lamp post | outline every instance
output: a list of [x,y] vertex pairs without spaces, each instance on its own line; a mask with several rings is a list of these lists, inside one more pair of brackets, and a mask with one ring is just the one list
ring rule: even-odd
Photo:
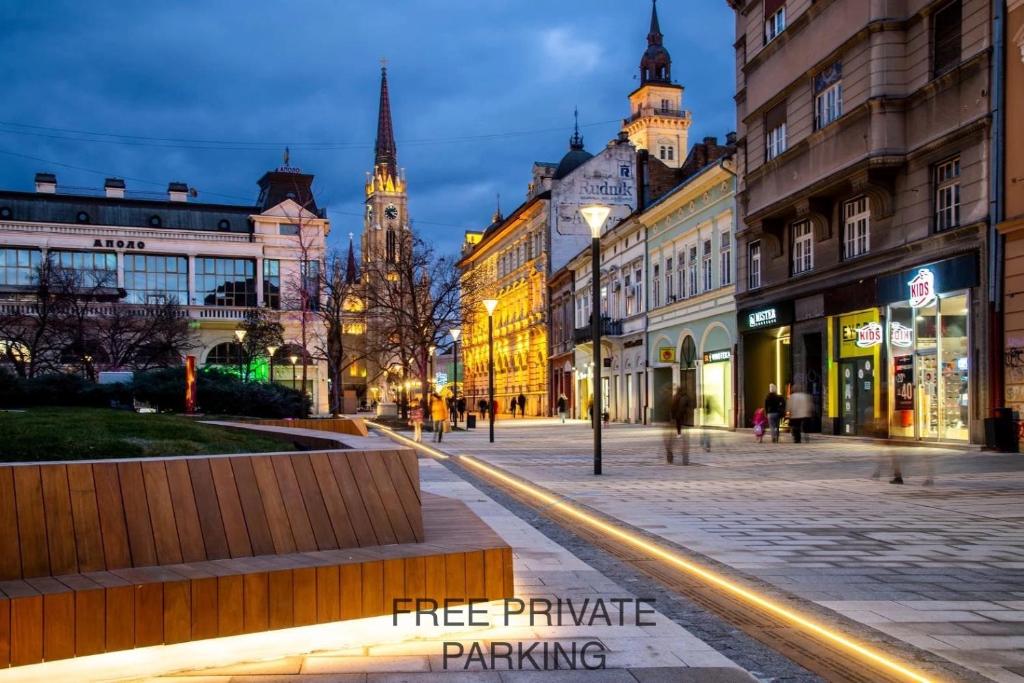
[[292,367],[292,388],[295,389],[296,377],[296,365],[298,361],[298,355],[292,355],[289,357]]
[[278,347],[274,345],[268,345],[267,348],[269,363],[269,381],[273,384],[274,378],[273,372],[274,366],[274,355],[278,349]]
[[594,367],[594,396],[592,414],[594,445],[594,475],[602,475],[602,454],[601,431],[602,412],[601,353],[601,311],[600,288],[600,241],[601,231],[610,213],[610,207],[603,205],[592,205],[580,208],[580,211],[591,230],[592,240],[591,250],[592,272],[592,290],[593,298],[591,320]]
[[428,348],[429,355],[427,388],[434,387],[434,391],[440,394],[440,389],[437,385],[436,378],[436,374],[435,355],[437,350],[437,346],[432,344]]
[[243,343],[247,333],[245,329],[237,329],[234,333],[239,346],[239,378],[244,381],[243,362],[244,348]]
[[453,414],[453,423],[457,428],[458,424],[458,343],[461,332],[461,328],[452,328],[449,332],[453,340],[453,402],[455,406],[455,410]]
[[482,302],[487,310],[488,320],[488,391],[489,401],[488,405],[489,421],[489,442],[494,443],[495,406],[494,395],[494,368],[493,345],[493,314],[498,303],[498,299],[487,299]]

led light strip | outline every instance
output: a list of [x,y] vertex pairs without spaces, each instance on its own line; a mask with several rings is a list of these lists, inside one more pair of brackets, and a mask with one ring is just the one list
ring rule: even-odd
[[[649,554],[668,564],[788,621],[806,632],[820,637],[909,681],[920,683],[932,683],[934,680],[881,653],[762,596],[631,532],[607,523],[535,486],[513,477],[468,455],[460,455],[455,462],[467,465],[503,483],[552,508],[560,511],[587,525]],[[447,460],[451,457],[433,448],[407,438],[386,427],[369,423],[387,432],[389,436],[440,459]]]

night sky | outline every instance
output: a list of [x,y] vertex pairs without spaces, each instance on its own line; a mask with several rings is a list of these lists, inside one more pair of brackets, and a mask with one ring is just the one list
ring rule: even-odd
[[[646,0],[394,0],[390,2],[355,2],[351,0],[115,1],[6,0],[0,4],[0,61],[5,105],[0,109],[0,188],[31,191],[35,171],[56,172],[60,185],[101,188],[104,176],[126,177],[129,190],[165,192],[168,180],[182,180],[199,190],[199,202],[254,203],[261,173],[281,164],[284,145],[291,145],[291,164],[316,175],[315,192],[332,219],[332,244],[345,247],[349,232],[361,231],[362,184],[372,164],[381,57],[387,57],[400,165],[407,170],[413,226],[447,252],[457,249],[464,231],[488,224],[498,192],[506,214],[524,199],[533,160],[558,161],[566,151],[576,105],[588,151],[595,152],[616,135],[622,117],[628,113],[627,94],[638,85],[637,72],[649,25],[650,3]],[[734,130],[733,17],[725,0],[661,0],[659,14],[676,81],[685,86],[684,107],[693,113],[690,142]]]

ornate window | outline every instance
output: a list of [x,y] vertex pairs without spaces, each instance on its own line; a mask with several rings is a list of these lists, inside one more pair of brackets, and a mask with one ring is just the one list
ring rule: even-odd
[[720,236],[720,285],[725,286],[732,283],[732,258],[731,237],[729,231],[723,231]]
[[843,112],[842,81],[842,67],[841,62],[836,62],[820,73],[815,79],[814,85],[815,89],[815,129],[820,130],[841,117]]
[[813,269],[813,228],[810,221],[805,220],[792,224],[792,271],[794,275],[808,272]]
[[756,241],[749,244],[748,249],[748,289],[754,290],[762,287],[762,273],[761,250],[761,245],[760,241]]
[[936,230],[941,231],[960,225],[960,159],[958,155],[939,164],[935,168],[935,190],[936,194],[935,205],[936,216],[935,220]]
[[861,196],[844,204],[844,259],[856,258],[869,252],[870,246],[870,207],[867,197]]

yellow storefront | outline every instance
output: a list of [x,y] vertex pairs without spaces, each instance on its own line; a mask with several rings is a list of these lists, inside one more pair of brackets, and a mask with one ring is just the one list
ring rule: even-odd
[[883,383],[885,337],[884,328],[879,309],[874,308],[830,317],[827,325],[829,356],[828,364],[829,386],[828,414],[838,421],[838,433],[842,435],[883,435],[886,429],[883,412],[881,387]]

